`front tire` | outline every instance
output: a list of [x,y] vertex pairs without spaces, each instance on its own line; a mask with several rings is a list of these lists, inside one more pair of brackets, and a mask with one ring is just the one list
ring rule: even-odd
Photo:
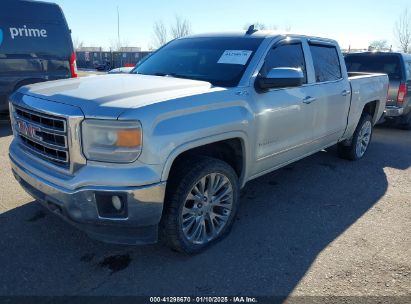
[[359,160],[364,156],[368,149],[369,145],[371,141],[373,129],[372,118],[370,114],[364,113],[361,117],[350,143],[348,144],[345,142],[338,144],[338,153],[341,158],[351,160]]
[[162,236],[168,245],[172,248],[183,253],[192,254],[198,253],[226,236],[232,227],[236,215],[239,195],[239,178],[231,166],[220,160],[208,157],[197,157],[178,162],[168,183],[165,206],[162,222]]

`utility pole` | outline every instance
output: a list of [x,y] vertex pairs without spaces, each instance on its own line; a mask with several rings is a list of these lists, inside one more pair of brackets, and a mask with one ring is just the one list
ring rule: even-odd
[[[119,12],[119,8],[117,5],[117,15],[118,23],[117,21],[118,34],[117,32],[118,36],[118,44],[117,49],[118,47],[117,51],[120,51],[120,19]],[[122,59],[120,55],[120,64],[122,67]]]
[[118,19],[117,26],[118,32],[117,30],[118,34],[117,32],[118,36],[118,47],[120,47],[120,17],[119,12],[119,8],[117,5],[117,19]]

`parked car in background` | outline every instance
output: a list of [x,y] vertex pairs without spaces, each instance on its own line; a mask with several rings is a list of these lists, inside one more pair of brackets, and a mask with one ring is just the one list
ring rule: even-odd
[[93,63],[94,67],[97,71],[107,71],[111,69],[111,65],[110,61],[106,60],[102,62],[99,62],[97,61]]
[[12,125],[15,136],[9,148],[13,173],[24,189],[46,207],[69,222],[83,229],[92,237],[106,242],[144,244],[156,242],[159,235],[174,249],[188,253],[199,252],[226,235],[235,221],[240,189],[249,181],[337,143],[339,156],[356,161],[364,156],[370,143],[374,124],[379,120],[385,107],[389,77],[384,74],[363,74],[349,77],[338,44],[333,40],[295,35],[281,35],[271,32],[255,31],[251,28],[248,32],[197,35],[174,40],[154,53],[128,74],[104,75],[32,85],[20,89],[11,97]]
[[388,52],[366,52],[360,53],[347,54],[345,57],[348,72],[371,72],[386,73],[389,78],[389,90],[385,112],[385,118],[396,123],[400,127],[404,129],[411,130],[411,54]]
[[133,67],[119,67],[121,68],[116,68],[109,71],[108,74],[118,74],[129,73],[135,68]]
[[73,49],[70,31],[63,13],[60,7],[53,3],[19,0],[1,0],[0,5],[0,111],[8,111],[8,96],[19,87],[29,84],[46,81],[73,77],[77,76],[75,53]]

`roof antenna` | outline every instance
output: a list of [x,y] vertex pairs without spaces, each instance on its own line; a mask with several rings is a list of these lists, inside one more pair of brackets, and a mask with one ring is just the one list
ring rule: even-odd
[[255,29],[255,25],[253,24],[251,25],[250,25],[246,33],[246,35],[250,35],[257,31],[257,29]]

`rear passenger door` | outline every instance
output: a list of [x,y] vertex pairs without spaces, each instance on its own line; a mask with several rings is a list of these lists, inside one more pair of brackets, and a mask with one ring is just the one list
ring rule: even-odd
[[314,149],[320,149],[338,141],[343,134],[347,124],[347,116],[349,111],[351,95],[348,79],[344,76],[347,72],[342,70],[341,64],[342,58],[335,45],[327,42],[309,41],[308,43],[311,56],[310,57],[314,72],[314,82],[310,84],[312,92],[311,95],[316,98],[312,104],[314,112],[314,121],[313,132],[315,136]]

